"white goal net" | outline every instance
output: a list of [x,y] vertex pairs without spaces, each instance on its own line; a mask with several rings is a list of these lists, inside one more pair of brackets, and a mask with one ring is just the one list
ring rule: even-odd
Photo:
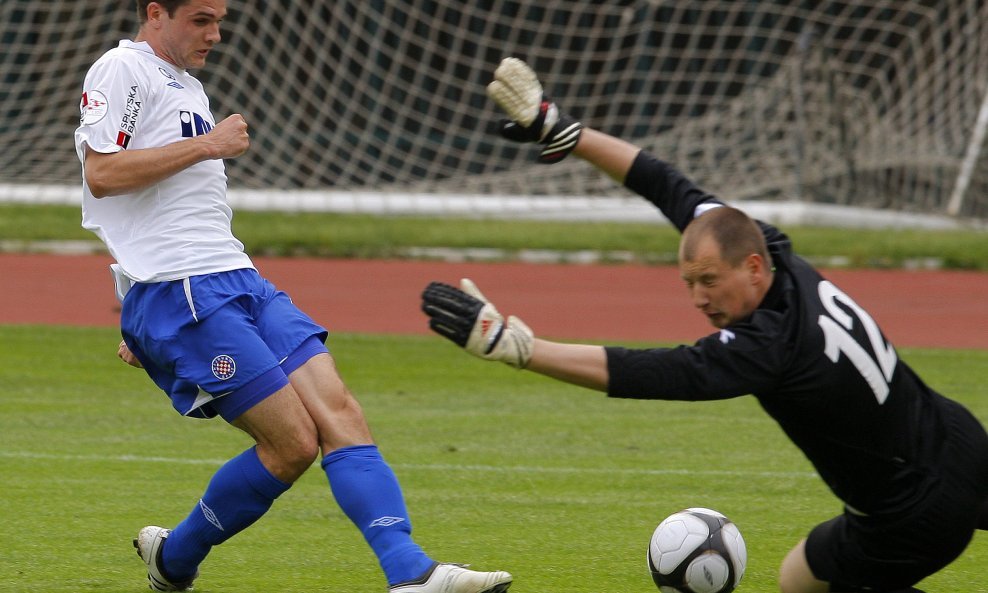
[[[784,200],[988,219],[988,162],[983,145],[988,119],[988,4],[982,0],[724,1],[708,0],[551,0],[546,2],[425,0],[229,0],[223,42],[198,74],[209,92],[216,116],[242,112],[251,126],[252,150],[227,165],[232,189],[261,207],[319,209],[346,202],[371,204],[383,211],[416,202],[440,210],[455,197],[469,196],[475,213],[512,207],[568,210],[566,195],[591,203],[630,195],[577,158],[551,166],[534,164],[534,147],[510,144],[494,133],[497,110],[484,91],[500,58],[513,54],[531,63],[560,107],[589,125],[644,146],[684,170],[706,188],[729,200]],[[72,145],[83,75],[95,57],[137,31],[131,0],[0,0],[0,199],[38,201],[78,199],[79,167]]]

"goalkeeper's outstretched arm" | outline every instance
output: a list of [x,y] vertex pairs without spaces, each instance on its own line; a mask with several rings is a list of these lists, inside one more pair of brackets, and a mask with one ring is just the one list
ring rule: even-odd
[[503,317],[470,279],[462,279],[459,288],[439,282],[430,283],[422,294],[422,311],[429,316],[429,325],[431,329],[479,358],[503,362],[516,368],[524,368],[566,382],[605,392],[608,385],[608,372],[606,352],[602,346],[560,343],[536,338],[530,328],[515,316]]
[[526,368],[531,371],[565,382],[600,391],[606,392],[608,387],[608,371],[605,347],[595,345],[563,343],[535,338],[531,360]]
[[573,154],[592,164],[608,175],[617,182],[623,185],[628,173],[641,150],[642,149],[626,141],[590,128],[584,128],[580,139],[574,148]]

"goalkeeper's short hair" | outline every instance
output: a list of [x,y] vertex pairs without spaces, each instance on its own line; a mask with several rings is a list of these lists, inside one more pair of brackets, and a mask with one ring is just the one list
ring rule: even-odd
[[681,251],[683,258],[689,261],[693,260],[699,239],[708,235],[713,237],[720,249],[721,258],[733,267],[738,267],[750,254],[759,254],[766,262],[770,261],[764,235],[756,222],[741,210],[728,206],[723,206],[710,209],[690,222],[684,232]]

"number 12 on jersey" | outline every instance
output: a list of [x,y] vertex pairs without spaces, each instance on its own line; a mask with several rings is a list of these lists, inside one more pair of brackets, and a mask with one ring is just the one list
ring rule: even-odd
[[[897,355],[893,347],[885,341],[877,325],[870,315],[847,295],[829,281],[823,280],[818,286],[818,293],[822,303],[829,315],[819,315],[818,322],[824,334],[825,342],[824,353],[835,364],[842,354],[848,358],[871,388],[879,404],[883,404],[887,398],[890,390],[889,385],[897,363]],[[870,342],[874,357],[868,351],[850,332],[854,326],[854,317],[860,321]],[[842,304],[855,313],[853,317],[837,305]]]

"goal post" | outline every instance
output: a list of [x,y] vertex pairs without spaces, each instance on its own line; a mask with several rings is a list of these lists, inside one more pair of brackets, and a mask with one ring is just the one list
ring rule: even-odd
[[[232,189],[260,200],[253,208],[293,208],[281,195],[305,195],[305,209],[317,209],[321,192],[329,209],[345,193],[376,196],[387,212],[389,196],[406,205],[410,196],[435,196],[429,203],[442,205],[444,196],[467,196],[496,205],[474,211],[492,213],[503,207],[569,212],[558,196],[572,196],[607,209],[630,194],[577,158],[551,166],[534,164],[534,148],[505,142],[493,131],[499,113],[484,91],[499,60],[511,54],[529,61],[562,108],[586,124],[634,142],[675,163],[706,188],[730,201],[773,201],[988,219],[988,163],[978,122],[988,83],[988,3],[978,0],[733,1],[729,0],[585,0],[460,2],[452,0],[229,0],[222,42],[197,76],[204,82],[217,118],[240,111],[251,125],[252,149],[226,165]],[[137,31],[133,2],[63,2],[56,0],[4,0],[0,5],[0,200],[50,201],[61,187],[67,200],[78,200],[79,168],[72,144],[84,71],[98,55]]]

